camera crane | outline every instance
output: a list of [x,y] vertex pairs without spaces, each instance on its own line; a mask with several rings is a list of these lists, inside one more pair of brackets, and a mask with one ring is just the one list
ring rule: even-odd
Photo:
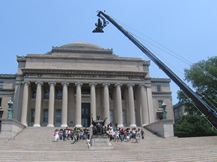
[[[113,19],[107,14],[105,12],[101,11],[99,11],[97,15],[99,17],[98,22],[99,23],[94,25],[96,25],[96,29],[92,31],[95,32],[93,33],[98,32],[103,33],[103,29],[108,23],[109,22],[105,20],[105,18],[108,20],[117,28],[130,40],[145,54],[161,69],[181,88],[188,96],[189,97],[194,101],[201,112],[208,117],[215,128],[217,128],[217,113],[215,109],[211,107],[205,102],[189,87],[168,67],[150,51],[141,43],[126,30],[121,26]],[[102,22],[100,19],[100,17],[103,21],[103,24]]]

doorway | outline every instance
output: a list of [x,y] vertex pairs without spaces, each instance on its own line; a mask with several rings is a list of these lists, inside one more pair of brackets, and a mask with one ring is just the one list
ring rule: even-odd
[[89,127],[90,125],[90,103],[82,103],[82,126],[85,127]]

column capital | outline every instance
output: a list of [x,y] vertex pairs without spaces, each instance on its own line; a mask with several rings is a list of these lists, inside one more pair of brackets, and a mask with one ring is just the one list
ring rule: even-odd
[[81,82],[75,82],[75,86],[79,86],[78,85],[82,86],[84,84]]
[[104,87],[105,86],[109,86],[111,84],[109,83],[103,83],[102,86]]
[[93,82],[89,83],[89,86],[93,86],[92,85],[96,86],[98,84],[96,82]]
[[139,87],[143,87],[142,86],[146,87],[146,84],[145,83],[141,83],[140,85],[139,83]]
[[52,81],[48,82],[49,85],[53,85],[51,84],[56,85],[56,82]]
[[31,83],[28,81],[23,81],[22,84],[26,84],[30,85]]
[[64,85],[68,86],[69,84],[70,83],[65,81],[60,83],[63,85]]
[[121,83],[115,83],[115,87],[120,86],[124,85]]
[[43,82],[41,81],[37,81],[34,83],[38,85],[39,84],[43,85]]
[[129,83],[128,82],[127,87],[133,86],[132,87],[136,85],[132,83]]

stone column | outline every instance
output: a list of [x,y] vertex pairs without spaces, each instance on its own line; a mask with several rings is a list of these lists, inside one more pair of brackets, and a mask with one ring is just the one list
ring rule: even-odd
[[96,97],[95,86],[98,84],[96,83],[91,83],[89,84],[91,88],[91,117],[94,119],[92,120],[96,120]]
[[29,87],[30,83],[29,81],[25,81],[23,82],[24,86],[23,95],[22,108],[21,123],[25,125],[26,127],[27,125],[27,111],[28,107],[29,93]]
[[41,106],[42,92],[42,88],[43,82],[39,81],[35,82],[35,83],[37,86],[36,94],[35,107],[35,118],[33,127],[42,127],[40,126],[41,110]]
[[55,88],[56,82],[48,82],[49,86],[50,84],[49,99],[49,103],[48,118],[48,123],[47,127],[54,127],[54,110],[55,94]]
[[116,94],[117,108],[117,119],[118,127],[124,127],[123,124],[123,120],[122,117],[123,119],[122,114],[122,99],[121,94],[122,96],[121,92],[121,88],[122,84],[118,83],[115,84],[116,90]]
[[142,116],[143,120],[141,121],[143,121],[142,126],[145,125],[149,124],[149,113],[147,105],[147,98],[145,88],[145,84],[139,84],[140,88],[140,100],[142,108]]
[[127,84],[128,88],[128,92],[129,102],[129,107],[130,121],[130,127],[136,127],[135,120],[135,112],[134,101],[134,97],[133,88],[134,84]]
[[152,97],[152,93],[151,86],[147,86],[147,97],[148,105],[149,115],[150,123],[153,123],[155,121],[154,116],[153,101]]
[[110,84],[108,83],[103,83],[104,91],[104,118],[107,118],[106,122],[105,120],[105,125],[109,123],[110,123],[110,114],[109,99],[109,88],[108,88]]
[[75,127],[82,127],[81,122],[81,86],[84,84],[80,82],[77,82],[75,83],[76,87],[76,106],[75,121]]
[[62,100],[62,120],[61,127],[68,127],[67,122],[67,117],[68,113],[67,115],[68,105],[68,88],[69,82],[62,82],[61,84],[63,85]]
[[21,121],[22,106],[22,104],[20,108],[21,99],[22,101],[21,96],[22,98],[21,89],[21,84],[23,84],[19,82],[21,81],[16,81],[14,93],[13,102],[14,102],[13,107],[13,111],[14,109],[13,114],[13,119],[16,119],[17,121]]

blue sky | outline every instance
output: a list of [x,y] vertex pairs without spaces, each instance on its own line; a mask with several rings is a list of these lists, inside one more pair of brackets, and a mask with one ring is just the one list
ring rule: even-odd
[[[88,42],[104,48],[112,48],[114,53],[122,57],[139,57],[145,60],[151,60],[146,56],[120,32],[110,23],[104,30],[105,34],[92,34],[97,18],[97,10],[104,10],[119,23],[133,34],[158,57],[174,71],[180,78],[184,79],[184,68],[190,68],[189,64],[195,63],[201,60],[207,60],[209,57],[216,56],[217,50],[217,0],[164,0],[111,0],[107,1],[93,0],[81,0],[77,1],[69,0],[21,0],[17,1],[13,0],[2,1],[0,3],[0,18],[1,22],[0,29],[0,46],[1,50],[0,69],[0,73],[7,74],[15,74],[17,69],[16,55],[23,56],[30,54],[43,54],[51,50],[52,46],[60,46],[72,42]],[[151,77],[160,78],[169,78],[151,61],[150,71]],[[173,100],[173,104],[177,103],[177,91],[179,88],[171,81],[171,88]],[[168,49],[175,51],[172,55],[164,51]],[[188,64],[176,58],[179,54]]]

